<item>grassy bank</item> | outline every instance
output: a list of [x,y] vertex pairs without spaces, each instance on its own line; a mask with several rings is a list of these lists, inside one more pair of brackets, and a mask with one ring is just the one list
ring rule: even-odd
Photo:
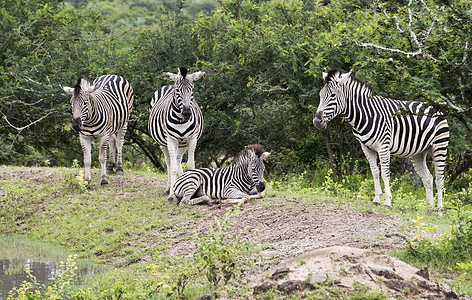
[[[110,184],[104,188],[99,186],[99,170],[92,170],[93,181],[90,185],[83,182],[83,171],[78,168],[31,168],[2,166],[0,173],[1,197],[0,233],[20,235],[64,247],[82,257],[111,265],[113,270],[86,280],[80,287],[74,287],[74,297],[81,299],[138,299],[178,297],[194,298],[214,292],[234,298],[247,298],[252,292],[247,284],[250,276],[259,273],[276,264],[282,258],[262,256],[260,250],[276,246],[266,242],[261,242],[257,230],[234,226],[243,217],[238,206],[225,206],[209,208],[169,205],[164,194],[166,175],[143,171],[128,171],[122,176],[110,176]],[[254,204],[246,204],[248,209],[263,211],[273,210],[290,213],[296,210],[321,206],[329,210],[357,211],[367,215],[378,216],[379,224],[389,222],[391,215],[403,220],[397,229],[409,239],[432,239],[436,236],[443,236],[456,227],[457,215],[452,211],[446,211],[442,218],[438,218],[429,209],[423,198],[422,190],[404,183],[400,178],[392,184],[395,191],[393,208],[373,207],[369,200],[372,182],[358,176],[349,182],[335,183],[328,175],[320,184],[303,176],[283,176],[267,180],[268,187],[265,200]],[[437,276],[471,294],[470,286],[472,282],[468,276],[457,277],[465,272],[445,263],[433,262],[431,266]],[[421,265],[425,263],[398,251],[397,255],[411,263]],[[371,291],[360,289],[354,292],[369,295]],[[355,186],[356,193],[351,192],[350,186]],[[350,292],[338,292],[347,297]]]

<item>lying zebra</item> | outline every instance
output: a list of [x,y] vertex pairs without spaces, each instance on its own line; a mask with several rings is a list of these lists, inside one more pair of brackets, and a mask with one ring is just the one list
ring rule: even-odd
[[[249,145],[240,153],[231,166],[224,168],[204,168],[188,170],[179,176],[174,186],[174,195],[169,197],[169,203],[174,202],[178,204],[186,203],[192,205],[203,203],[212,204],[214,199],[224,204],[246,202],[251,199],[264,198],[265,185],[263,181],[264,164],[263,160],[271,154],[265,151],[260,144]],[[255,186],[257,192],[253,190]]]

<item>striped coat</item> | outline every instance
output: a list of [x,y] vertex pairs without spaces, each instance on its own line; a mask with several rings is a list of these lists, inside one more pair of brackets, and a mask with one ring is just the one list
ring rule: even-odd
[[379,204],[382,193],[380,181],[380,173],[377,164],[377,155],[380,159],[381,173],[385,188],[385,206],[391,206],[391,193],[389,183],[389,172],[390,156],[405,157],[410,157],[416,171],[423,181],[426,191],[426,197],[431,206],[434,207],[433,194],[433,178],[426,165],[426,155],[432,156],[435,166],[436,184],[438,196],[438,214],[441,214],[444,182],[444,169],[449,138],[449,129],[446,117],[432,108],[418,102],[396,100],[378,96],[373,96],[370,86],[355,77],[351,73],[336,69],[323,73],[325,84],[320,93],[320,103],[313,122],[316,127],[320,129],[326,128],[328,122],[338,115],[343,115],[352,126],[353,134],[359,142],[369,162],[374,179],[375,187],[375,193],[374,204]]
[[148,129],[151,136],[159,145],[164,154],[167,167],[168,177],[167,191],[171,197],[173,193],[172,188],[175,182],[176,177],[183,172],[181,164],[183,155],[188,151],[188,160],[187,164],[189,169],[195,168],[195,162],[194,158],[197,142],[203,132],[204,122],[202,113],[193,95],[193,82],[203,76],[205,72],[199,72],[188,74],[188,69],[180,66],[178,74],[164,72],[163,75],[174,82],[174,85],[170,85],[162,87],[156,91],[151,101],[150,116],[149,115]]
[[187,203],[192,205],[205,202],[211,203],[215,200],[221,200],[222,203],[232,203],[245,202],[251,199],[263,197],[263,193],[265,186],[263,178],[264,168],[264,164],[263,160],[271,154],[265,151],[260,145],[249,145],[241,152],[230,167],[222,168],[205,168],[189,170],[182,174],[177,180],[174,187],[174,196],[173,201],[180,204]]
[[[99,159],[101,166],[101,185],[108,184],[107,175],[112,173],[115,166],[117,174],[123,174],[122,163],[122,148],[129,118],[131,113],[134,99],[134,93],[132,88],[128,81],[121,77],[116,75],[105,75],[97,78],[92,84],[83,76],[79,77],[74,88],[67,87],[63,87],[64,91],[72,95],[70,102],[72,107],[73,121],[71,125],[72,129],[79,132],[80,140],[84,154],[85,178],[89,182],[91,179],[90,171],[91,165],[91,149],[92,137],[97,137],[100,142],[100,148]],[[107,145],[110,146],[108,167],[106,169],[106,155]],[[115,164],[115,149],[117,155]]]

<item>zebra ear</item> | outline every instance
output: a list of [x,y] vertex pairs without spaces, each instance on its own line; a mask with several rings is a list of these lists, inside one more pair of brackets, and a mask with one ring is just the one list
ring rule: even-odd
[[69,94],[72,94],[74,92],[74,88],[68,87],[62,87],[65,92]]
[[338,83],[340,84],[344,84],[350,76],[352,71],[351,69],[348,73],[343,73],[339,75],[339,78]]
[[260,157],[263,159],[267,158],[271,153],[269,152],[264,152],[263,155],[262,153]]
[[178,75],[173,73],[167,72],[163,72],[162,74],[167,78],[170,80],[175,81],[177,80],[178,76]]
[[201,72],[196,72],[189,75],[187,75],[187,78],[192,81],[198,80],[200,78],[206,74],[204,71],[199,71]]
[[323,73],[323,80],[327,80],[326,79],[328,75],[328,72],[326,68],[324,68]]

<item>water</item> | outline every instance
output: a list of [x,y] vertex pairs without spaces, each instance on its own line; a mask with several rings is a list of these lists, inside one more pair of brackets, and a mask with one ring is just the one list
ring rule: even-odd
[[[25,270],[25,265],[29,265],[32,275],[34,275],[40,284],[48,284],[52,273],[58,271],[61,261],[65,263],[70,253],[47,244],[29,240],[20,237],[0,235],[0,300],[6,300],[8,297],[8,292],[15,287],[19,287],[23,281],[28,280]],[[103,272],[106,270],[105,266],[101,266],[84,260],[76,260],[78,267],[77,273],[79,279],[86,274],[95,274]]]

